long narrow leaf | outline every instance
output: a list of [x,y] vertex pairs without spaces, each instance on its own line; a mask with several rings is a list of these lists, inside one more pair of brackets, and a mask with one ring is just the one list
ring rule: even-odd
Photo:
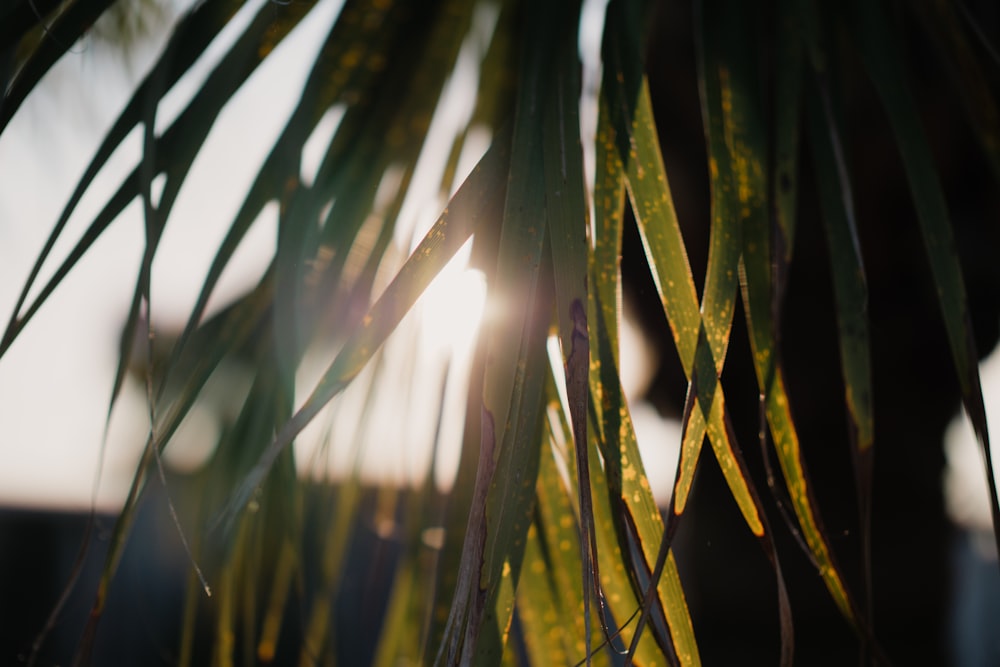
[[[842,374],[844,382],[849,431],[856,470],[862,530],[862,547],[868,564],[870,545],[871,491],[873,471],[874,419],[866,279],[858,241],[852,194],[840,143],[840,133],[834,118],[826,90],[821,88],[810,99],[808,110],[810,142],[814,158],[831,263],[834,270],[834,292],[836,300]],[[868,601],[866,606],[870,623],[871,577],[870,568],[866,567],[865,584]]]
[[580,538],[586,654],[588,665],[591,642],[591,603],[600,584],[592,501],[590,493],[587,424],[588,381],[590,358],[587,317],[588,272],[587,215],[585,200],[583,165],[578,112],[580,91],[579,66],[573,28],[579,20],[578,4],[573,12],[566,12],[566,25],[561,26],[556,59],[558,66],[552,70],[555,80],[548,84],[549,95],[544,98],[544,112],[546,205],[553,240],[552,244],[557,314],[575,449],[579,474]]
[[366,315],[360,328],[351,335],[310,396],[278,433],[237,491],[230,506],[230,513],[240,511],[263,480],[277,456],[328,402],[356,376],[437,273],[444,267],[458,249],[479,226],[489,224],[497,214],[496,198],[502,190],[502,177],[508,163],[508,149],[504,137],[499,137],[488,152],[390,285]]
[[923,131],[912,111],[914,104],[909,91],[894,32],[885,17],[880,3],[855,3],[859,34],[859,47],[869,74],[881,99],[897,142],[909,183],[932,273],[964,405],[984,454],[996,543],[1000,549],[1000,510],[980,379],[966,292],[950,222],[947,205]]
[[[531,422],[542,396],[531,398],[541,387],[537,371],[525,364],[543,353],[548,320],[548,304],[544,294],[552,289],[539,278],[546,235],[545,197],[540,138],[540,70],[529,65],[538,63],[542,53],[536,52],[523,67],[512,140],[510,170],[494,277],[487,302],[505,316],[488,328],[481,414],[481,451],[458,582],[444,638],[436,662],[450,664],[456,660],[499,664],[506,638],[530,513],[539,454],[536,441],[534,452],[524,438],[538,438],[538,426]],[[503,541],[522,535],[519,545]],[[530,481],[530,496],[519,486]],[[529,31],[541,29],[529,21]],[[533,45],[530,33],[525,42]]]

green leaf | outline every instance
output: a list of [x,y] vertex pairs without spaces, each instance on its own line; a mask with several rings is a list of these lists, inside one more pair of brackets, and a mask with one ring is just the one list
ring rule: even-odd
[[801,44],[801,21],[796,21],[795,0],[780,0],[777,6],[775,25],[776,41],[775,67],[774,148],[772,183],[774,215],[777,223],[774,227],[774,285],[772,297],[773,322],[781,322],[780,314],[788,278],[788,270],[793,256],[798,195],[799,134],[802,90],[803,54]]
[[858,237],[852,195],[841,144],[839,126],[834,119],[828,93],[823,80],[817,80],[808,107],[809,132],[825,226],[834,283],[842,371],[851,443],[854,452],[859,486],[859,504],[863,525],[868,525],[870,514],[872,471],[872,448],[874,444],[874,418],[867,286]]
[[[22,12],[21,30],[30,25],[33,19],[38,23],[31,28],[43,30],[43,36],[10,82],[4,79],[2,88],[3,98],[0,108],[0,132],[1,134],[24,100],[49,70],[85,33],[102,14],[113,4],[113,0],[98,0],[91,2],[73,2],[55,18],[51,25],[47,25],[45,20],[29,2],[33,15]],[[18,35],[19,29],[15,26],[13,32],[0,36],[0,52],[13,47],[19,36],[23,45],[24,34]],[[18,19],[10,19],[12,24]]]
[[[551,449],[543,446],[539,469],[534,522],[530,531],[517,593],[517,609],[532,664],[574,664],[586,654],[585,630],[584,626],[579,532],[571,492],[564,486]],[[546,441],[551,437],[550,428],[545,428]]]
[[[530,522],[539,453],[539,412],[544,375],[530,361],[543,362],[551,296],[551,268],[541,278],[546,235],[545,190],[541,142],[539,68],[533,66],[542,55],[536,50],[522,70],[513,131],[509,176],[494,277],[490,285],[486,311],[504,314],[485,331],[487,348],[481,414],[481,449],[473,499],[452,608],[436,660],[439,665],[472,660],[479,664],[499,664],[508,631],[527,529]],[[540,24],[529,23],[528,31],[541,29]],[[526,43],[534,44],[530,33]]]
[[915,106],[906,83],[906,75],[895,34],[884,14],[880,3],[855,3],[859,47],[868,72],[885,109],[902,158],[930,265],[964,405],[984,453],[991,503],[995,540],[1000,548],[1000,511],[983,399],[966,293],[945,199],[924,134],[917,117],[912,111]]
[[[750,219],[763,215],[765,193],[761,125],[752,91],[755,83],[741,57],[748,49],[743,31],[736,26],[745,17],[732,6],[717,6],[713,4],[699,9],[699,13],[722,14],[725,18],[710,26],[702,25],[702,48],[700,55],[702,112],[708,148],[711,195],[711,227],[708,265],[701,309],[704,330],[698,335],[707,339],[711,353],[706,356],[716,373],[698,372],[701,350],[695,351],[693,377],[710,388],[715,386],[714,375],[721,374],[729,342],[741,256],[745,265],[766,266],[758,257],[766,259],[767,246],[759,248],[751,242],[743,243],[743,227]],[[747,251],[764,253],[748,258]],[[699,387],[698,398],[704,397],[705,389]],[[667,217],[676,226],[674,215]],[[679,230],[672,233],[679,238]]]
[[[718,380],[728,343],[740,250],[740,219],[749,216],[754,208],[761,208],[763,188],[753,188],[763,177],[762,162],[744,136],[750,105],[742,99],[747,84],[738,71],[731,74],[710,43],[703,83],[713,185],[713,228],[705,295],[700,314],[688,263],[670,197],[645,84],[638,87],[629,107],[620,102],[630,88],[622,69],[604,80],[611,83],[610,103],[631,109],[631,117],[615,130],[628,137],[629,152],[621,156],[627,163],[628,186],[643,242],[684,369],[690,380],[691,397],[697,409],[686,412],[685,436],[672,505],[677,516],[683,511],[701,444],[706,431],[732,491],[750,528],[758,537],[776,569],[786,661],[791,659],[790,610],[774,547],[766,535],[759,502],[725,416],[724,400]],[[671,530],[668,526],[653,575],[665,564]]]
[[[632,553],[633,546],[638,550],[639,562],[629,560],[629,570],[634,587],[633,594],[635,601],[641,601],[643,581],[649,582],[664,531],[664,525],[644,470],[630,416],[611,351],[617,341],[611,340],[605,327],[606,315],[616,316],[616,307],[597,302],[595,306],[594,326],[590,328],[594,348],[598,353],[591,370],[592,405],[602,429],[594,429],[604,463],[603,480],[593,477],[596,497],[607,498],[608,509],[604,511],[604,503],[595,503],[595,525],[599,528],[598,535],[606,538],[612,523],[621,555]],[[656,580],[657,608],[669,631],[669,637],[657,632],[656,639],[671,664],[700,665],[700,655],[673,553],[669,551],[664,562],[663,576]],[[638,629],[632,635],[632,653],[637,656],[644,635]],[[622,567],[602,564],[602,571],[621,575]],[[617,601],[629,612],[628,598],[623,599],[619,588]],[[599,554],[609,555],[607,546],[602,545]],[[609,588],[613,596],[616,590]]]
[[[502,441],[494,449],[494,469],[485,501],[484,546],[474,604],[467,629],[473,635],[463,645],[463,662],[470,660],[477,665],[496,664],[500,659],[509,629],[522,564],[527,531],[531,521],[535,498],[534,490],[538,472],[541,440],[541,421],[544,405],[543,389],[547,375],[545,342],[549,319],[539,315],[551,311],[551,298],[545,285],[535,294],[539,302],[533,303],[534,316],[525,324],[531,327],[523,340],[524,358],[518,361],[519,372],[513,387],[510,411]],[[489,427],[495,423],[487,404],[484,400],[483,423],[484,437],[489,438]]]
[[[22,315],[22,308],[46,260],[80,201],[115,150],[142,119],[148,105],[161,97],[193,62],[199,46],[204,49],[230,16],[224,12],[221,16],[198,16],[194,26],[183,21],[160,59],[140,86],[105,137],[73,192],[30,272],[14,309],[0,345],[0,357],[88,249],[117,217],[129,202],[140,194],[139,166],[125,178],[49,281]],[[291,20],[274,27],[274,14],[265,8],[208,76],[205,83],[186,108],[155,143],[154,175],[166,170],[169,174],[158,206],[165,220],[191,164],[222,107],[259,64],[262,40],[280,40],[305,15],[301,7],[290,14]],[[247,224],[257,217],[255,211],[248,217]],[[192,39],[190,46],[182,40]],[[175,59],[171,56],[176,52],[181,54]],[[275,27],[273,35],[267,30]]]
[[[554,68],[548,68],[543,119],[546,208],[551,232],[557,315],[577,465],[582,480],[590,479],[587,432],[590,354],[587,317],[588,291],[588,218],[585,198],[582,148],[580,142],[579,101],[580,95],[579,66],[574,28],[579,20],[579,4],[574,4],[574,11],[564,12],[566,24],[560,27]],[[581,534],[578,542],[581,553],[585,650],[588,665],[591,643],[591,602],[595,599],[600,580],[590,484],[585,482],[578,483]]]
[[230,505],[229,514],[240,511],[266,476],[277,456],[298,434],[313,417],[359,373],[430,282],[478,227],[488,225],[495,220],[498,213],[497,197],[503,192],[501,174],[507,170],[508,150],[506,137],[498,138],[384,292],[346,342],[311,394],[293,416],[279,431],[236,492]]
[[[729,324],[719,321],[722,331],[710,333],[707,321],[702,324],[693,281],[669,192],[649,105],[648,88],[644,85],[636,102],[636,118],[629,132],[637,148],[627,167],[627,184],[642,239],[685,372],[693,380],[700,412],[709,410],[708,419],[702,416],[688,423],[682,452],[681,473],[675,489],[675,511],[679,514],[683,512],[704,434],[708,432],[724,474],[751,530],[760,537],[764,530],[745,475],[734,459],[733,446],[721,421],[724,412],[721,388],[718,379],[724,357],[714,357],[712,342],[723,354],[728,344]],[[716,253],[717,274],[725,273],[724,263],[728,250],[724,257]],[[736,275],[735,265],[728,270]]]
[[[825,34],[821,33],[814,8],[807,2],[799,2],[798,13],[800,23],[809,27],[805,32],[805,45],[812,67],[806,107],[807,129],[817,181],[834,285],[840,348],[841,371],[844,384],[849,436],[856,480],[863,565],[864,615],[867,619],[862,652],[866,656],[870,644],[873,585],[871,569],[871,519],[873,470],[874,418],[867,286],[857,231],[853,198],[842,141],[842,125],[837,119],[832,100]],[[790,2],[786,6],[788,26],[793,28],[795,15]],[[798,94],[801,87],[801,69],[796,67],[797,81],[791,85]],[[801,56],[785,53],[784,62]],[[788,43],[796,44],[792,35],[787,35]],[[782,290],[780,282],[773,289]]]

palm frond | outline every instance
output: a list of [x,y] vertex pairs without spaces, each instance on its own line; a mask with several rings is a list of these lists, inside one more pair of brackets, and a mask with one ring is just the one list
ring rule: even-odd
[[[1000,521],[969,303],[946,196],[914,104],[905,52],[883,2],[694,2],[695,70],[710,193],[704,220],[680,220],[668,174],[671,153],[645,53],[660,36],[646,29],[658,9],[640,0],[611,0],[606,10],[601,51],[603,74],[594,100],[582,86],[579,34],[582,3],[350,0],[324,15],[314,2],[204,1],[189,6],[81,174],[18,293],[0,343],[2,359],[102,238],[134,201],[141,204],[145,243],[125,323],[106,416],[110,422],[132,371],[145,375],[150,423],[145,449],[117,521],[76,659],[90,660],[112,583],[160,455],[227,363],[248,362],[254,376],[204,469],[195,474],[198,512],[184,518],[193,557],[212,583],[212,600],[202,599],[192,574],[178,649],[180,664],[270,662],[288,653],[303,664],[332,663],[346,654],[337,610],[361,518],[383,527],[381,539],[395,544],[384,597],[372,602],[377,625],[362,655],[377,664],[701,664],[698,611],[677,539],[682,521],[697,521],[696,479],[706,437],[736,510],[774,572],[780,664],[794,662],[793,591],[782,566],[791,532],[869,661],[885,660],[874,620],[873,543],[876,362],[861,217],[854,190],[843,78],[875,87],[901,156],[949,349],[960,392],[985,454],[995,527]],[[212,128],[276,50],[308,22],[328,20],[298,97],[228,222],[189,315],[171,343],[139,360],[134,342],[158,326],[153,286],[163,238],[195,162],[211,149]],[[813,196],[826,232],[840,362],[839,410],[847,416],[842,447],[853,459],[861,554],[847,554],[828,531],[807,463],[815,446],[797,421],[794,382],[784,356],[787,304],[804,201]],[[662,340],[675,350],[686,391],[677,474],[664,514],[649,486],[620,372],[623,240],[634,224],[655,292]],[[486,276],[487,304],[470,367],[459,469],[442,495],[437,477],[453,371],[423,372],[408,322],[426,291],[471,241],[469,264]],[[114,4],[105,0],[17,0],[0,10],[0,134],[49,72]],[[997,176],[996,63],[964,6],[939,2],[900,10],[921,23],[952,73],[986,160]],[[368,488],[361,465],[379,420],[433,421],[428,468],[410,488]],[[274,255],[254,287],[215,313],[208,306],[251,228],[270,209],[278,210]],[[324,419],[323,447],[349,450],[349,463],[336,479],[309,480],[296,445]],[[140,156],[109,193],[96,190],[113,154],[138,133]],[[63,238],[85,197],[100,199],[97,212],[77,239]],[[762,461],[746,445],[739,413],[755,412]],[[704,281],[697,275],[691,229],[708,230]],[[204,81],[167,121],[168,97],[200,75]],[[597,108],[596,137],[581,136],[581,99]],[[318,355],[326,367],[307,389],[302,380]],[[423,391],[435,394],[434,410],[412,408]],[[784,524],[770,520],[787,495],[791,513]],[[754,377],[749,388],[732,379],[744,362]],[[212,626],[212,647],[200,646],[198,627]],[[593,183],[587,182],[585,156],[594,149]],[[298,606],[301,628],[289,628],[289,609]],[[363,394],[353,415],[343,395]],[[773,448],[784,479],[770,475]],[[438,206],[426,223],[413,211]],[[406,404],[383,416],[390,399]],[[354,422],[349,438],[336,424]]]

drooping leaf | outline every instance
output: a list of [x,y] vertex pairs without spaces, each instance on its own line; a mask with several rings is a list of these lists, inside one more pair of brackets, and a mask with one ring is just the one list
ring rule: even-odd
[[[778,574],[783,662],[791,661],[787,597],[766,521],[728,418],[726,400],[754,400],[723,393],[722,382],[738,283],[742,289],[762,403],[810,555],[844,614],[863,625],[832,559],[805,474],[780,362],[781,307],[794,242],[800,116],[809,122],[812,150],[830,243],[850,426],[870,460],[870,404],[859,252],[848,240],[852,230],[845,161],[837,155],[839,121],[822,106],[801,108],[801,37],[815,69],[826,54],[812,38],[820,32],[789,4],[710,2],[698,27],[713,200],[711,250],[704,299],[699,303],[668,187],[643,65],[649,2],[612,0],[607,26],[594,201],[586,200],[578,141],[577,3],[561,8],[442,0],[422,5],[376,0],[348,0],[327,34],[294,110],[248,190],[208,273],[184,331],[164,368],[148,358],[142,371],[161,382],[148,398],[153,427],[130,496],[116,528],[94,611],[100,612],[137,508],[159,454],[221,366],[238,357],[253,361],[253,382],[199,482],[200,520],[209,524],[223,510],[236,529],[193,533],[195,557],[210,566],[219,605],[189,603],[181,664],[274,658],[278,640],[301,641],[303,663],[336,657],[335,595],[353,536],[348,526],[361,508],[358,479],[340,485],[326,519],[318,594],[306,594],[300,493],[291,446],[298,432],[367,366],[433,275],[473,233],[473,262],[489,276],[492,305],[506,306],[510,320],[489,326],[473,381],[465,447],[446,518],[440,558],[417,545],[433,493],[399,510],[408,517],[395,535],[407,540],[386,608],[378,661],[387,665],[398,653],[474,663],[563,662],[592,659],[616,664],[631,643],[635,664],[699,664],[698,648],[671,546],[706,435],[750,530],[758,535]],[[222,32],[242,3],[196,2],[90,164],[34,266],[0,342],[0,357],[129,203],[142,199],[147,237],[121,344],[113,397],[137,365],[132,347],[150,325],[152,268],[171,209],[222,108],[315,3],[248,7],[255,15],[172,125],[156,134],[158,104]],[[648,485],[618,375],[619,269],[626,192],[689,385],[679,476],[665,526]],[[441,94],[448,76],[459,80],[458,53],[499,17],[481,66],[473,119],[458,129],[439,187],[449,192],[469,137],[502,126],[517,95],[515,132],[497,136],[496,147],[375,305],[373,297],[398,265],[394,242],[403,205],[416,188],[431,119],[449,110]],[[106,3],[12,0],[0,10],[1,126],[60,53],[73,44]],[[280,207],[277,252],[259,286],[217,315],[206,317],[206,305],[252,224],[275,204]],[[44,285],[38,281],[63,228],[109,157],[142,124],[142,160],[99,205],[100,212]],[[347,341],[310,398],[296,399],[295,379],[310,341]],[[313,178],[303,173],[303,150],[324,115],[333,108],[339,119]],[[194,618],[211,606],[213,656],[193,656]],[[289,600],[307,615],[304,637],[282,637],[282,611]],[[989,76],[971,67],[955,77],[971,90]],[[989,103],[974,120],[989,153]],[[971,57],[960,39],[946,48],[963,70]],[[544,350],[555,332],[564,356],[550,365]],[[382,489],[383,510],[415,496]],[[567,399],[558,398],[551,373],[567,376]],[[593,248],[587,246],[587,204],[595,209]],[[32,41],[40,27],[74,38]],[[97,614],[85,631],[85,643],[93,640]],[[163,179],[162,197],[153,197],[154,178]],[[518,647],[505,641],[516,623]],[[991,102],[991,90],[968,96]],[[760,30],[778,39],[765,46]],[[596,622],[606,634],[591,637]]]
[[[741,290],[750,333],[751,350],[764,403],[764,412],[776,443],[796,443],[796,447],[778,446],[778,454],[797,518],[807,537],[807,543],[830,593],[850,620],[854,615],[851,602],[831,553],[807,485],[804,467],[784,393],[775,340],[776,323],[772,321],[774,300],[771,272],[771,225],[768,219],[765,140],[752,64],[748,59],[753,50],[748,43],[752,35],[744,28],[751,19],[746,7],[729,4],[726,9],[713,5],[713,12],[722,11],[728,18],[705,28],[704,50],[705,114],[718,120],[708,122],[710,154],[716,156],[714,169],[710,158],[711,177],[717,183],[713,190],[713,205],[728,209],[727,216],[739,216],[742,225]],[[779,581],[779,596],[783,635],[783,659],[790,660],[790,613]],[[713,148],[712,135],[719,138]],[[710,13],[703,12],[703,22]]]
[[528,19],[525,43],[529,54],[522,66],[513,131],[509,174],[494,277],[489,290],[487,311],[503,313],[503,317],[487,325],[479,463],[456,589],[444,637],[435,661],[439,664],[474,661],[478,664],[499,664],[508,632],[526,532],[530,523],[539,453],[539,416],[544,376],[528,360],[543,361],[551,300],[551,267],[542,278],[542,265],[552,266],[543,255],[547,230],[541,132],[541,65],[544,51],[538,37],[543,24]]
[[895,34],[880,3],[853,3],[858,33],[858,45],[867,70],[885,109],[905,169],[930,265],[964,405],[984,454],[994,528],[994,537],[1000,548],[1000,510],[980,379],[966,291],[949,218],[948,208],[922,128],[912,110],[915,106],[906,82],[906,76]]
[[[525,642],[534,664],[572,664],[581,659],[586,650],[580,557],[580,534],[573,505],[573,496],[562,483],[552,450],[543,445],[536,492],[538,496],[517,594],[517,609],[525,637]],[[550,438],[551,427],[544,429]]]
[[508,138],[500,135],[419,245],[341,349],[312,393],[293,416],[279,431],[234,495],[229,512],[240,511],[266,476],[277,456],[328,402],[356,376],[410,308],[429,283],[480,225],[488,225],[498,213],[496,199],[503,191],[503,179],[498,176],[505,172],[508,162]]
[[[717,194],[713,217],[714,250],[710,252],[706,297],[699,314],[690,271],[670,199],[648,103],[648,92],[636,83],[628,83],[624,67],[605,81],[624,83],[616,88],[612,82],[609,106],[630,110],[616,130],[630,140],[617,145],[630,147],[621,159],[628,160],[628,184],[641,234],[685,372],[691,377],[691,390],[699,409],[688,412],[679,473],[672,504],[678,514],[683,510],[701,443],[707,431],[722,469],[751,529],[758,535],[777,572],[785,660],[790,660],[792,646],[789,605],[773,545],[766,537],[759,504],[725,418],[721,388],[717,380],[727,347],[739,253],[739,228],[731,225],[750,203],[744,200],[753,192],[746,183],[759,176],[752,162],[733,136],[733,126],[745,121],[712,113],[726,129],[714,128],[727,142],[715,149],[713,176],[732,168],[737,186],[729,179],[713,188]],[[714,99],[723,114],[732,114],[733,105],[727,70],[721,69],[718,79],[712,77],[710,107]],[[656,568],[665,563],[666,551],[661,549]],[[664,546],[669,545],[669,535],[665,533]],[[730,200],[739,205],[731,208]]]
[[[599,528],[598,535],[606,538],[612,525],[621,556],[625,559],[632,579],[634,600],[640,603],[652,577],[658,547],[662,542],[664,524],[644,470],[629,412],[620,384],[611,349],[614,344],[604,325],[605,318],[616,314],[616,307],[595,303],[595,323],[591,330],[597,355],[591,371],[592,401],[595,419],[603,428],[594,431],[604,464],[602,479],[595,481],[595,496],[607,499],[607,511],[604,501],[595,504],[595,525]],[[653,622],[654,636],[669,664],[700,665],[700,656],[690,616],[673,553],[668,551],[663,567],[663,575],[656,580],[657,605],[655,612],[662,624]],[[630,652],[638,657],[645,634],[630,626]],[[625,613],[629,613],[629,597],[624,599],[618,587],[619,598],[611,601]],[[602,571],[621,574],[622,568],[602,563]],[[610,556],[606,540],[598,553]],[[624,624],[628,616],[617,621]]]
[[574,27],[579,21],[579,6],[572,12],[565,12],[556,54],[557,67],[549,69],[542,123],[545,140],[544,151],[547,214],[551,231],[557,315],[577,465],[581,480],[578,484],[581,533],[579,543],[582,570],[584,635],[588,665],[591,643],[591,604],[596,598],[600,580],[590,483],[590,464],[587,432],[590,354],[587,318],[588,288],[588,218],[585,198],[582,148],[580,144],[579,101],[580,93],[579,70]]
[[[764,533],[759,511],[743,465],[736,463],[740,457],[738,445],[725,435],[721,393],[716,394],[717,378],[721,373],[728,348],[742,251],[746,261],[742,226],[752,215],[761,215],[766,190],[763,186],[763,153],[760,149],[761,128],[752,95],[753,80],[744,61],[748,50],[745,25],[738,27],[746,18],[736,6],[708,5],[695,10],[725,17],[709,28],[702,22],[700,61],[700,84],[703,120],[708,146],[710,184],[712,196],[708,266],[701,304],[702,329],[698,334],[693,368],[688,372],[691,392],[696,395],[715,452],[731,490],[751,530],[759,537]],[[685,430],[685,446],[693,446],[704,437],[690,427]],[[662,158],[654,163],[661,170]]]
[[[799,136],[803,68],[802,29],[792,0],[780,0],[776,8],[774,29],[776,35],[773,127],[774,137],[773,172],[770,176],[770,191],[773,197],[774,224],[773,233],[774,286],[772,292],[772,322],[781,322],[782,306],[788,280],[788,272],[794,250],[798,195]],[[775,336],[780,340],[780,330],[776,328]]]
[[814,160],[825,227],[834,279],[834,289],[838,325],[842,376],[844,382],[849,434],[856,471],[861,527],[863,556],[865,560],[866,616],[870,617],[872,586],[870,567],[870,532],[874,434],[873,396],[867,300],[868,294],[864,268],[858,241],[852,194],[841,144],[841,133],[834,117],[824,79],[817,79],[807,109],[811,150]]
[[[35,299],[22,314],[22,308],[45,262],[78,204],[110,157],[131,131],[194,61],[197,47],[205,48],[232,15],[223,11],[221,15],[198,16],[189,22],[183,21],[165,48],[164,55],[139,87],[102,142],[76,187],[37,258],[20,294],[0,343],[0,356],[8,348],[37,311],[65,278],[84,254],[112,223],[131,200],[139,195],[142,181],[139,166],[127,176]],[[262,60],[260,44],[263,39],[280,41],[305,14],[300,8],[285,16],[290,20],[275,23],[273,14],[261,13],[218,64],[188,106],[146,153],[155,152],[155,157],[141,169],[152,170],[147,179],[165,170],[169,173],[158,207],[165,221],[196,153],[222,107]],[[114,397],[121,382],[120,370],[115,385]],[[255,210],[246,224],[256,218]]]

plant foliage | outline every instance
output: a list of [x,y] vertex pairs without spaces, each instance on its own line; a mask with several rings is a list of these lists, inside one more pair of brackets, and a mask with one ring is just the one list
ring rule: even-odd
[[[214,629],[213,663],[271,661],[280,642],[295,644],[303,665],[333,659],[338,641],[330,620],[363,491],[356,475],[329,487],[332,502],[320,513],[307,508],[291,444],[353,382],[369,382],[370,401],[393,379],[364,369],[382,365],[381,349],[430,283],[471,239],[471,264],[485,274],[489,298],[470,373],[464,441],[455,484],[442,500],[431,472],[415,490],[385,496],[403,539],[373,656],[378,664],[620,663],[698,665],[699,645],[672,547],[699,466],[719,466],[742,518],[773,567],[783,665],[794,660],[794,623],[774,531],[796,533],[835,605],[859,638],[865,660],[882,657],[870,620],[871,577],[852,587],[835,559],[810,482],[781,353],[780,325],[795,241],[802,173],[815,174],[833,284],[849,448],[853,455],[863,549],[869,550],[875,437],[867,286],[844,137],[842,61],[856,58],[881,101],[906,172],[947,339],[960,393],[992,469],[967,298],[944,193],[914,105],[895,8],[933,33],[944,57],[962,63],[957,81],[989,165],[999,165],[994,69],[972,18],[958,2],[923,3],[695,0],[697,72],[711,202],[710,229],[707,269],[700,296],[673,201],[644,64],[652,6],[640,0],[610,0],[604,19],[595,136],[581,136],[580,2],[346,0],[335,14],[291,114],[234,214],[186,326],[155,369],[153,349],[136,352],[130,343],[156,320],[149,298],[153,263],[178,194],[222,110],[279,44],[310,16],[315,3],[205,0],[188,8],[90,162],[36,260],[0,341],[2,356],[130,202],[142,202],[145,241],[108,414],[109,419],[130,367],[146,367],[151,431],[131,490],[118,519],[77,659],[86,662],[138,504],[162,468],[160,455],[220,364],[237,354],[251,357],[255,374],[241,411],[200,473],[201,511],[187,526],[193,558],[213,591],[207,599],[193,569],[179,661],[202,665],[194,639],[197,618],[209,615]],[[679,465],[670,506],[661,514],[647,482],[619,372],[622,231],[633,218],[687,384]],[[114,4],[108,0],[9,0],[0,11],[1,132],[55,62]],[[726,395],[722,380],[736,312],[743,311],[760,395],[761,447],[778,461],[772,482],[788,500],[788,526],[770,520],[726,406],[759,397]],[[206,315],[209,298],[242,240],[270,202],[279,205],[276,251],[257,286],[219,312]],[[422,152],[434,149],[450,155],[437,190],[450,200],[404,262],[395,253],[406,199],[416,184]],[[52,254],[76,208],[116,149],[134,130],[142,133],[142,155],[61,261]],[[450,145],[428,145],[428,133],[462,57],[477,71],[474,112],[452,130]],[[173,121],[156,130],[162,99],[206,54],[238,12],[250,17]],[[303,148],[330,109],[343,111],[313,178],[303,177]],[[310,393],[297,395],[296,379],[309,349],[332,339],[337,351]],[[453,183],[465,143],[484,130],[492,142],[462,183]],[[288,637],[285,608],[298,603],[304,611],[302,634]],[[304,538],[310,520],[321,526],[319,545]],[[593,180],[586,175],[585,153],[595,154]],[[994,523],[1000,521],[995,487],[991,486]],[[558,341],[559,359],[549,357],[549,338]]]

